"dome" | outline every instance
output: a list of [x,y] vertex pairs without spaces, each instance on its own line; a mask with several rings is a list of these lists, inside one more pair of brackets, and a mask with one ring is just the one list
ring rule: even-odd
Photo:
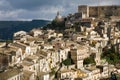
[[55,19],[55,20],[60,21],[62,20],[62,17],[59,13],[58,11]]

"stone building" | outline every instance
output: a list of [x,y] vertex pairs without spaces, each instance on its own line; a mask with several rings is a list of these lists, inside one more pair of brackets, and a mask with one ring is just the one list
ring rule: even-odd
[[70,51],[71,55],[71,58],[76,65],[76,66],[78,69],[83,68],[83,60],[89,56],[89,52],[88,54],[89,50],[87,46],[79,46],[79,47],[75,49],[71,49]]
[[82,6],[78,6],[78,11],[79,13],[83,13],[83,15],[87,15],[84,17],[105,17],[116,16],[120,16],[120,6],[119,5],[115,5],[101,6],[94,6],[80,5]]
[[82,6],[78,6],[78,12],[81,13],[82,13],[82,18],[89,17],[89,6],[85,5],[80,5]]
[[13,68],[15,69],[10,69],[5,71],[1,73],[0,74],[0,80],[24,80],[23,77],[23,70],[20,68],[21,69],[17,68]]

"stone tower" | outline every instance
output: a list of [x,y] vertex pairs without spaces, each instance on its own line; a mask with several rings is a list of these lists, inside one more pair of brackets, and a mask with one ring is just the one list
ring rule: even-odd
[[102,50],[101,43],[98,43],[96,46],[97,51],[95,59],[96,63],[96,65],[100,65],[101,61],[101,56]]

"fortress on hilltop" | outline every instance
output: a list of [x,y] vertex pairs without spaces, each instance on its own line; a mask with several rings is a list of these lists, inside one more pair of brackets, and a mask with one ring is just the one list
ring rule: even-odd
[[78,13],[82,13],[85,17],[105,17],[116,16],[120,16],[120,5],[112,5],[98,6],[89,6],[85,5],[81,5],[79,6],[78,7]]

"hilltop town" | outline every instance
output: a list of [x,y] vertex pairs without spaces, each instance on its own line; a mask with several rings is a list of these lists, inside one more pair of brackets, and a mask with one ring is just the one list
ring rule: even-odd
[[112,78],[110,79],[116,80],[120,78],[120,23],[120,6],[116,5],[106,6],[93,6],[81,5],[79,6],[78,7],[78,12],[73,14],[69,14],[69,15],[65,17],[61,16],[58,11],[57,15],[53,21],[49,24],[42,28],[33,29],[29,32],[21,31],[14,33],[13,37],[14,37],[12,41],[2,42],[0,42],[0,80],[106,80]]

